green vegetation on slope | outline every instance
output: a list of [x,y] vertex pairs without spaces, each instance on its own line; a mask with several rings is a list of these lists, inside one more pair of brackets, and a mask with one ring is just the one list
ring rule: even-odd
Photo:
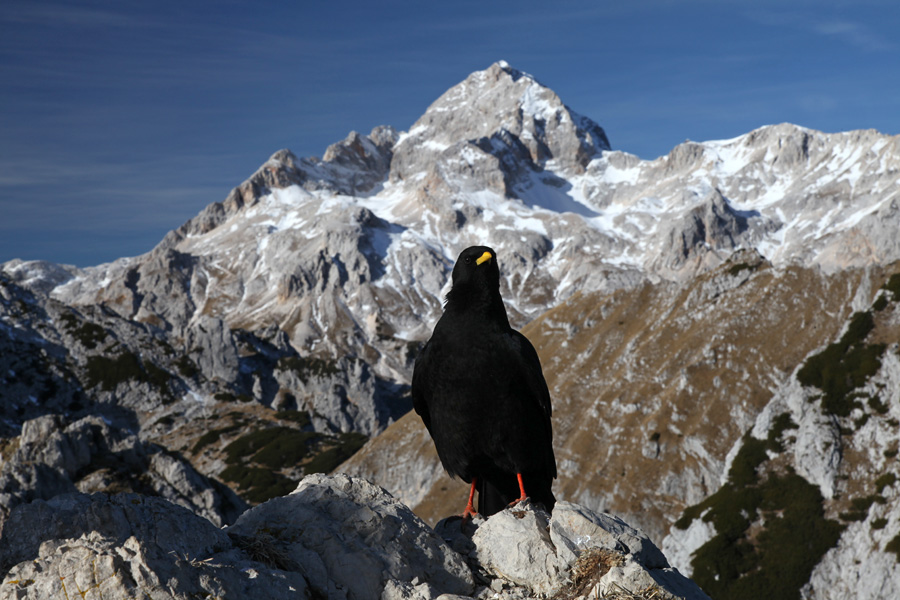
[[86,388],[100,387],[104,391],[114,391],[119,384],[129,381],[148,383],[161,392],[164,403],[172,402],[175,398],[168,386],[172,376],[169,372],[149,361],[145,362],[132,352],[125,351],[112,358],[101,355],[87,357]]
[[340,373],[336,361],[331,359],[324,359],[313,357],[290,356],[279,358],[276,365],[276,368],[283,371],[291,371],[295,372],[302,382],[307,382],[310,376],[319,378]]
[[761,468],[769,459],[768,452],[779,453],[783,451],[782,435],[786,429],[797,427],[786,413],[775,419],[767,440],[758,440],[747,434],[731,467],[728,480],[722,488],[700,504],[688,508],[674,526],[685,530],[696,517],[712,523],[717,534],[697,550],[692,561],[694,580],[713,598],[720,600],[748,600],[765,596],[771,600],[799,599],[799,591],[824,553],[838,541],[843,525],[825,518],[822,497],[817,487],[791,471],[784,473],[767,472]]
[[329,473],[360,449],[369,439],[364,435],[359,433],[350,432],[341,434],[337,439],[338,444],[319,453],[310,460],[304,467],[304,472],[308,474],[313,473]]
[[[301,469],[304,474],[331,471],[357,451],[367,440],[367,436],[357,433],[345,433],[334,436],[283,425],[274,425],[255,430],[232,441],[224,449],[226,467],[220,475],[224,480],[235,484],[243,497],[254,504],[291,492],[296,487],[297,481],[287,476]],[[199,438],[193,447],[195,453],[217,441],[224,435],[237,430],[240,424],[208,432]],[[309,413],[298,411],[282,411],[274,414],[281,421],[300,423],[302,427],[309,426]]]
[[67,312],[61,314],[59,318],[63,322],[63,326],[87,349],[92,350],[107,339],[108,335],[106,330],[102,327],[94,323],[86,321],[79,325],[77,317],[72,313]]
[[871,311],[854,313],[847,330],[838,342],[832,343],[820,353],[810,356],[797,374],[798,379],[803,386],[814,387],[823,390],[822,407],[829,414],[845,417],[849,415],[853,409],[862,406],[856,397],[852,392],[865,384],[868,378],[875,374],[881,366],[881,358],[886,348],[885,344],[866,344],[865,339],[874,328],[874,319]]

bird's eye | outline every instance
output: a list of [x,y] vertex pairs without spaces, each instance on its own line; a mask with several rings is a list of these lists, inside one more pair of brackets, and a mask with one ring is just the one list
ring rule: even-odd
[[465,259],[465,263],[467,264],[471,263],[471,257],[466,257]]

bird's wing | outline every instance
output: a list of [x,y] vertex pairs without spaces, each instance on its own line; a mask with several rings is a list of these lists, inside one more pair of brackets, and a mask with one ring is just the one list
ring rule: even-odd
[[[511,330],[511,334],[508,338],[518,358],[520,375],[530,393],[525,395],[526,402],[536,402],[542,416],[541,423],[538,427],[543,427],[546,444],[544,456],[545,460],[546,475],[551,479],[557,476],[556,464],[552,446],[551,400],[547,384],[544,378],[539,358],[533,346],[525,336],[515,330]],[[550,496],[552,504],[552,494]]]
[[525,377],[529,389],[534,390],[536,398],[546,418],[546,423],[549,433],[550,429],[550,420],[552,412],[549,390],[543,375],[539,358],[533,346],[525,336],[517,331],[511,329],[510,342],[520,361],[522,375]]
[[426,343],[419,353],[416,359],[412,380],[411,391],[414,410],[419,414],[428,430],[430,431],[430,420],[429,403],[431,394],[428,382],[430,378],[430,371],[433,367],[433,362],[431,359],[431,343]]

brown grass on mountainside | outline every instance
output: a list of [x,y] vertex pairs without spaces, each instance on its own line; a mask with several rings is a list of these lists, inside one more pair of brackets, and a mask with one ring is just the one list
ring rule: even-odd
[[556,496],[577,501],[590,501],[647,529],[652,537],[661,537],[683,507],[717,490],[725,456],[770,398],[775,385],[787,377],[806,355],[837,335],[864,275],[860,270],[827,277],[811,269],[791,268],[781,272],[766,267],[731,275],[728,264],[685,285],[648,284],[634,290],[578,296],[544,314],[524,329],[539,351],[554,401],[555,449],[562,468]]

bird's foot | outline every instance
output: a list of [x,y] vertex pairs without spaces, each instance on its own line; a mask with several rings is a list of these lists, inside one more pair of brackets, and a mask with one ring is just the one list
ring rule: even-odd
[[519,498],[508,504],[508,507],[512,508],[526,501],[530,501],[530,498],[524,495]]
[[469,494],[467,504],[462,515],[463,524],[467,523],[472,517],[478,514],[473,505],[474,496],[476,489],[477,478],[473,477]]
[[475,509],[471,502],[469,503],[464,510],[463,514],[461,516],[464,524],[466,523],[475,516],[479,514]]
[[508,507],[512,507],[517,505],[529,499],[525,491],[523,478],[521,473],[517,473],[517,479],[519,487],[520,493],[520,497],[514,501],[509,504]]

